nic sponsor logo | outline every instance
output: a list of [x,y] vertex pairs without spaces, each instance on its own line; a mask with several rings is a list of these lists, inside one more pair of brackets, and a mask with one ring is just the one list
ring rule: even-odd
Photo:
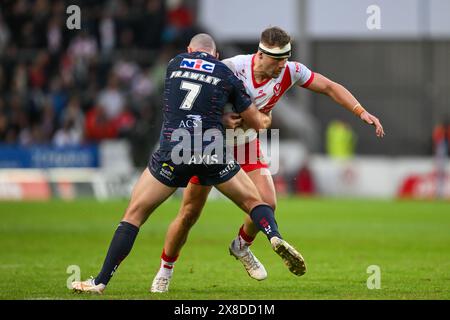
[[215,65],[216,64],[200,59],[192,59],[184,58],[181,62],[180,67],[182,68],[200,71],[211,73],[214,71]]

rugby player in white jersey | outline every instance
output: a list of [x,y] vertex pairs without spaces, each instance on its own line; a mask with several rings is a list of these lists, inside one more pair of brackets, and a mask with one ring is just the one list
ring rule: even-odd
[[[260,111],[270,117],[271,113],[277,102],[286,91],[293,86],[306,88],[314,92],[324,94],[368,124],[375,126],[375,134],[379,137],[384,137],[383,128],[378,118],[366,111],[358,101],[346,88],[318,73],[313,72],[301,63],[287,60],[291,55],[291,37],[283,30],[277,27],[270,27],[262,32],[258,50],[254,55],[239,55],[223,61],[244,84],[248,93]],[[161,259],[160,268],[152,283],[151,292],[167,292],[173,272],[173,268],[183,245],[186,241],[190,229],[198,219],[212,187],[201,185],[196,177],[193,177],[184,192],[182,204],[178,215],[170,225],[166,237]],[[253,130],[246,130],[245,135],[244,144],[235,146],[235,158],[239,148],[245,149],[245,163],[239,161],[242,168],[255,184],[264,202],[269,204],[272,208],[276,208],[276,196],[274,184],[267,165],[264,161],[260,148],[257,133]],[[230,254],[242,263],[250,277],[259,280],[263,280],[268,276],[264,267],[249,248],[259,231],[250,218],[246,215],[244,223],[240,228],[236,237],[231,243],[229,249]],[[224,116],[223,122],[229,128],[247,127],[236,113],[230,112]],[[295,274],[300,276],[306,272],[306,264],[304,270],[288,268]],[[256,157],[247,154],[256,149]],[[270,127],[270,119],[266,127]],[[284,262],[289,267],[289,261]]]

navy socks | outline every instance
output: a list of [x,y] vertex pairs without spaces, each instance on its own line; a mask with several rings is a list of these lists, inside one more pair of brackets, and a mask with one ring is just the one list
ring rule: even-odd
[[278,230],[277,224],[274,215],[274,210],[268,205],[263,204],[257,206],[250,211],[250,216],[253,222],[258,228],[261,231],[266,235],[269,240],[274,236],[282,238]]
[[116,270],[121,262],[125,259],[131,250],[139,230],[139,228],[125,221],[121,221],[118,227],[115,232],[102,268],[99,274],[95,279],[95,284],[101,284],[107,285]]

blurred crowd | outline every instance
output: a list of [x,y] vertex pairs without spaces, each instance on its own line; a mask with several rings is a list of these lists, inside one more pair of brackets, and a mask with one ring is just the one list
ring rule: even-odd
[[[180,0],[96,0],[67,1],[61,0],[2,0],[0,15],[0,143],[21,145],[52,144],[59,146],[76,145],[109,139],[126,138],[132,143],[136,165],[145,163],[148,151],[159,138],[161,103],[165,69],[168,61],[171,57],[184,49],[191,36],[198,32],[191,3]],[[73,3],[81,8],[81,30],[69,30],[65,22],[70,15],[66,10]]]

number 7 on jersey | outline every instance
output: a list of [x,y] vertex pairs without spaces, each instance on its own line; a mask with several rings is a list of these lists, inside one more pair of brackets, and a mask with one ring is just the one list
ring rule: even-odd
[[180,107],[180,109],[187,110],[191,110],[196,99],[201,91],[202,85],[195,83],[187,81],[182,81],[180,87],[180,89],[188,91]]

